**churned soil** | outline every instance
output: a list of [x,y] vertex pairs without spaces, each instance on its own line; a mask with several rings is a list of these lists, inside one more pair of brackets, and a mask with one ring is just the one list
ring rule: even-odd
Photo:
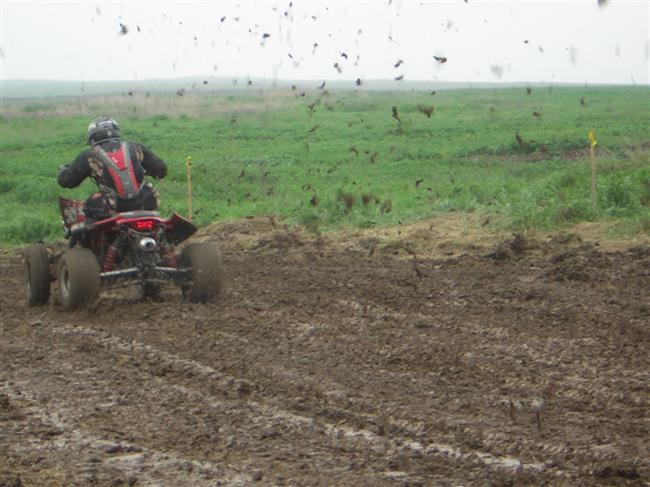
[[213,241],[220,249],[228,278],[223,299],[209,304],[189,304],[173,286],[164,289],[162,302],[141,300],[134,286],[105,289],[89,309],[66,314],[54,303],[30,309],[25,303],[20,251],[5,250],[0,257],[0,486],[79,486],[354,485],[650,485],[650,246],[646,241],[610,246],[577,233],[543,236],[489,234],[487,222],[461,222],[453,231],[451,221],[441,220],[368,233],[315,234],[288,228],[269,217],[212,225],[193,240]]

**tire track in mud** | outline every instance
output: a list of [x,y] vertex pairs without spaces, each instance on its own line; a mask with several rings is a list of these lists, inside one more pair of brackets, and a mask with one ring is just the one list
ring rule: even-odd
[[[366,459],[375,457],[371,465],[381,464],[379,457],[389,458],[400,453],[404,448],[384,439],[378,440],[374,435],[348,428],[316,423],[311,418],[292,414],[283,410],[257,402],[246,401],[236,407],[240,414],[243,409],[251,409],[251,413],[246,413],[255,429],[263,434],[256,436],[258,440],[264,440],[264,434],[275,435],[277,430],[282,428],[295,434],[298,429],[306,430],[312,445],[298,442],[298,448],[304,448],[309,454],[309,446],[318,448],[313,452],[315,458],[333,457],[323,465],[318,465],[321,471],[329,471],[345,484],[356,484],[358,475],[346,474],[343,470],[347,470],[335,464],[341,460],[337,456],[354,450],[360,456]],[[163,382],[159,379],[154,388],[163,397],[165,390],[179,391],[188,398],[182,402],[189,404],[204,402],[213,407],[221,407],[224,401],[189,387]],[[182,462],[182,455],[145,447],[150,454],[146,461],[138,463],[140,468],[152,468],[158,471],[166,465],[172,467],[187,466],[187,462]],[[70,417],[84,416],[84,403],[66,403],[65,398],[55,402],[51,396],[46,400],[57,409],[59,415]],[[99,342],[121,351],[143,351],[131,343],[117,342],[108,337],[102,337]],[[102,390],[83,385],[75,377],[72,384],[77,392],[90,397],[102,397]],[[400,481],[418,478],[403,472],[375,472],[375,475],[384,476],[388,479],[397,476]],[[84,336],[96,336],[93,331],[68,328],[60,331],[67,337],[78,337],[80,330]],[[105,445],[106,441],[86,432],[80,436],[97,447]],[[222,473],[214,463],[201,460],[198,465],[210,473]],[[86,371],[74,368],[71,364],[63,363],[66,375],[86,375]],[[39,375],[34,372],[28,386],[39,388]],[[194,364],[196,375],[200,376],[206,372],[211,373],[201,364]],[[142,451],[141,442],[136,442],[133,448],[127,443],[125,448]],[[178,358],[166,355],[166,359],[173,365],[177,364]],[[267,450],[277,452],[283,449],[277,445],[271,445]],[[89,373],[86,380],[96,382],[97,374]],[[188,362],[181,358],[183,372],[188,372]],[[65,373],[60,370],[50,370],[48,375],[61,375]],[[273,470],[269,466],[257,465],[258,471]],[[323,445],[323,437],[329,438],[330,446]],[[47,384],[40,373],[40,380],[47,390]],[[442,472],[449,469],[438,465],[438,470]],[[74,390],[70,389],[60,393],[66,395]],[[422,461],[430,462],[431,459],[422,457]],[[34,391],[27,391],[27,395],[35,395]],[[190,482],[175,485],[194,485]],[[133,455],[128,455],[128,460],[133,460]],[[241,435],[247,432],[238,431],[237,434]],[[153,351],[145,346],[148,353]],[[295,435],[290,441],[296,441]],[[63,424],[59,419],[56,424]],[[266,458],[270,453],[261,456]],[[98,469],[90,467],[94,472]],[[254,453],[260,453],[254,448]],[[377,467],[371,467],[372,472]],[[165,460],[162,464],[159,459]]]
[[[544,399],[546,384],[531,383],[522,388],[521,381],[513,382],[514,391],[495,395],[492,391],[481,390],[480,386],[476,386],[476,394],[483,397],[478,403],[488,403],[489,407],[481,410],[481,422],[475,425],[484,430],[483,444],[490,446],[490,427],[486,425],[485,416],[489,416],[490,422],[497,426],[496,436],[498,447],[509,441],[503,434],[499,435],[500,423],[509,422],[508,414],[516,414],[519,418],[516,423],[521,424],[522,416],[531,417],[532,429],[536,428],[534,423],[537,413],[541,411],[545,429],[545,440],[535,439],[541,454],[559,454],[571,456],[576,447],[576,438],[572,438],[570,442],[548,443],[554,436],[554,430],[559,433],[566,424],[574,424],[578,431],[588,424],[597,425],[609,414],[619,414],[616,410],[601,409],[589,411],[582,407],[580,413],[572,416],[563,414],[566,408],[568,413],[575,409],[573,403],[585,392],[599,391],[598,404],[608,403],[627,387],[636,388],[643,384],[644,371],[629,375],[611,390],[601,388],[609,379],[603,374],[590,374],[575,380],[566,381],[569,386],[568,393],[552,400]],[[562,368],[570,371],[574,363],[582,355],[579,344],[588,339],[576,338],[567,341],[567,345],[559,348],[567,355],[575,355],[573,360],[553,362],[543,358],[547,339],[533,334],[527,338],[529,342],[513,348],[513,344],[521,339],[521,332],[512,335],[507,328],[497,328],[477,322],[465,321],[462,330],[453,330],[463,335],[462,340],[475,355],[482,350],[488,351],[493,363],[500,361],[501,368],[517,368],[517,364],[525,359],[532,365],[525,369],[558,368],[557,374],[562,375]],[[366,308],[363,319],[371,325],[382,314],[402,323],[426,319],[431,322],[431,317],[416,313],[396,313],[380,307],[371,313],[367,312],[368,305],[362,306],[355,302],[352,307],[356,309]],[[395,379],[379,386],[388,386],[395,383],[417,383],[430,388],[432,384],[422,380],[422,376],[414,373],[382,370],[381,375],[392,375]],[[343,389],[345,401],[356,406],[355,415],[367,419],[368,415],[358,412],[359,408],[366,411],[370,406],[356,399],[348,387],[347,392],[342,385],[336,384],[334,389]],[[454,424],[467,425],[468,412],[454,416],[446,412],[446,420]],[[300,372],[298,368],[282,375],[282,367],[268,363],[263,366],[279,371],[278,375],[293,378]],[[321,322],[319,325],[297,323],[296,327],[308,330],[330,326]],[[353,324],[354,318],[338,315],[338,321],[344,325]],[[588,454],[582,452],[581,461],[589,457],[595,462],[601,458],[595,452]],[[458,365],[470,371],[477,367],[463,361]],[[487,375],[500,374],[497,366],[487,370]],[[551,419],[552,430],[548,431],[547,417]],[[585,446],[589,449],[590,438],[584,438]],[[318,323],[321,315],[315,315],[312,321]],[[607,375],[614,376],[618,373],[614,369]],[[283,315],[282,310],[269,313]],[[500,340],[494,344],[489,341],[494,338]],[[511,359],[512,352],[521,349],[521,353],[515,353]],[[402,422],[400,429],[408,429]],[[421,429],[412,433],[421,435]],[[344,411],[346,406],[336,405]],[[531,434],[523,430],[520,435]],[[255,352],[256,357],[265,353]],[[327,378],[321,382],[331,383]],[[438,331],[446,327],[438,326]],[[468,337],[477,338],[473,342]],[[556,381],[564,384],[564,379]],[[352,302],[344,301],[346,306]],[[511,406],[515,411],[508,411]]]
[[[319,436],[325,436],[335,443],[342,442],[347,443],[347,447],[363,452],[371,450],[376,454],[388,459],[408,452],[426,456],[428,462],[437,457],[444,460],[453,460],[461,463],[480,464],[501,470],[523,470],[540,471],[544,466],[536,464],[525,464],[514,458],[498,457],[478,451],[468,453],[450,445],[435,443],[424,444],[405,437],[389,436],[380,436],[368,430],[322,421],[309,416],[296,414],[276,406],[250,400],[246,400],[244,405],[238,407],[248,409],[252,415],[251,422],[261,429],[272,427],[278,421],[290,430],[299,427]],[[149,357],[165,366],[175,370],[182,376],[189,375],[195,380],[212,382],[216,380],[220,385],[229,388],[236,394],[241,393],[241,380],[226,376],[208,366],[167,353],[137,342],[123,340],[89,328],[58,326],[53,328],[48,324],[47,331],[70,338],[91,338],[100,346],[112,352],[135,354],[140,358]],[[215,399],[212,395],[197,391],[186,385],[171,385],[164,383],[158,383],[155,388],[160,390],[170,387],[180,391],[188,397],[188,404],[206,400],[211,406],[223,406],[222,399]],[[163,454],[158,452],[152,455],[154,461]],[[398,476],[403,480],[410,477],[403,473]],[[69,411],[80,409],[68,406]],[[66,410],[59,404],[59,410]],[[406,425],[400,425],[403,431]]]
[[[424,444],[405,437],[384,437],[365,429],[359,429],[339,424],[331,423],[308,416],[296,414],[276,406],[249,399],[245,401],[245,408],[250,410],[257,418],[269,418],[285,422],[292,426],[298,425],[336,439],[346,438],[356,443],[362,442],[362,449],[372,449],[384,455],[390,452],[394,454],[404,450],[456,460],[460,462],[479,463],[491,467],[502,469],[541,471],[546,467],[538,463],[525,463],[515,458],[495,456],[485,452],[477,451],[467,453],[452,445],[433,443]],[[194,380],[202,380],[216,385],[219,390],[229,390],[236,395],[242,394],[242,390],[253,391],[257,386],[249,381],[223,374],[211,367],[192,360],[185,359],[134,340],[128,341],[93,329],[77,326],[72,327],[57,325],[48,325],[46,331],[68,337],[81,337],[90,338],[98,345],[110,351],[132,354],[151,359],[163,367],[167,367],[182,376],[189,376]],[[173,386],[193,400],[204,400],[213,405],[222,404],[222,400],[217,399],[212,395],[198,392],[187,386]],[[417,432],[417,426],[402,422],[391,425],[397,430]],[[376,415],[362,414],[366,418],[377,420]],[[167,384],[158,384],[161,389]]]
[[[469,261],[464,269],[456,263],[420,261],[419,267],[431,280],[414,287],[409,263],[382,262],[386,267],[363,274],[361,267],[370,263],[340,254],[334,266],[322,260],[303,274],[302,261],[291,256],[243,255],[229,263],[238,269],[230,297],[218,305],[190,307],[172,301],[164,308],[128,303],[124,320],[105,323],[91,315],[54,314],[41,324],[43,342],[54,336],[68,352],[79,356],[73,369],[84,371],[83,360],[106,364],[120,372],[127,383],[152,382],[152,389],[142,392],[143,405],[153,403],[157,389],[175,415],[173,425],[180,433],[203,429],[180,424],[187,420],[203,421],[204,415],[189,410],[188,404],[200,403],[202,408],[235,420],[227,434],[244,438],[233,447],[228,464],[249,467],[243,455],[255,457],[262,471],[278,453],[287,466],[284,478],[349,483],[433,482],[454,479],[460,483],[484,482],[488,479],[518,479],[526,484],[567,479],[595,484],[599,475],[647,472],[648,442],[642,438],[648,404],[633,402],[644,394],[648,355],[626,360],[620,351],[633,352],[636,334],[617,335],[602,324],[616,314],[600,301],[610,286],[604,273],[585,288],[544,281],[548,267],[541,261],[513,263],[497,268],[486,262]],[[156,438],[152,429],[172,417],[156,409],[147,434],[139,437],[146,448],[221,464],[217,453],[204,453],[209,437],[174,447],[167,441]],[[631,304],[621,313],[635,326],[643,326],[642,307],[633,301],[649,280],[641,276],[616,293],[616,300]],[[289,443],[310,453],[324,475],[299,468],[306,460],[283,448]],[[83,427],[102,438],[114,419],[105,414]],[[535,434],[534,413],[538,399],[546,399],[543,433]],[[99,305],[95,312],[105,316],[122,306],[118,295]],[[637,467],[617,470],[617,462],[635,458]],[[560,386],[550,401],[542,395],[549,385]],[[578,295],[593,307],[577,307],[570,302]],[[507,286],[519,275],[520,290]],[[82,407],[69,403],[70,415]],[[99,373],[88,368],[88,381]],[[354,473],[344,468],[356,463]],[[526,460],[523,468],[512,462]],[[275,482],[266,473],[263,481]]]
[[[299,438],[304,421],[287,422],[287,415],[257,403],[251,407],[246,400],[228,401],[184,385],[170,383],[170,377],[139,377],[144,381],[140,392],[131,391],[129,386],[134,379],[125,375],[124,369],[133,369],[124,361],[117,376],[110,364],[110,354],[115,352],[110,342],[106,348],[92,350],[93,355],[105,362],[111,376],[105,380],[93,364],[84,368],[85,357],[81,357],[81,362],[72,364],[57,362],[54,367],[46,369],[50,378],[45,380],[42,373],[31,371],[28,387],[45,390],[47,408],[53,407],[78,428],[80,423],[85,431],[95,431],[93,439],[102,432],[109,435],[133,436],[131,443],[137,449],[143,448],[156,453],[153,466],[148,462],[140,462],[139,467],[159,469],[178,466],[179,460],[188,457],[201,458],[198,466],[214,480],[224,477],[220,464],[239,465],[255,472],[270,470],[278,457],[289,455],[286,436],[290,434],[300,450],[292,452],[294,456],[319,454],[323,457],[336,457],[332,448],[322,445],[322,430],[310,428],[307,440]],[[203,437],[202,433],[208,420],[220,421],[222,427],[211,430],[226,438]],[[171,428],[180,446],[159,439],[155,429]],[[203,381],[205,369],[199,364],[197,370],[190,370],[183,362],[181,374],[188,372],[198,381]],[[104,411],[114,407],[123,410],[122,415],[134,414],[117,425],[114,416]],[[151,424],[149,433],[138,431],[142,421],[135,416],[143,416]],[[181,476],[172,485],[195,485],[191,480]],[[91,398],[104,397],[103,403],[87,402],[78,395]],[[198,442],[185,443],[183,435],[197,436]],[[136,347],[123,343],[117,349],[141,351]],[[52,377],[62,377],[57,384],[58,391],[52,392]],[[79,329],[63,331],[67,337],[78,336]],[[171,410],[167,416],[156,407],[155,402]],[[176,364],[175,357],[167,357],[166,364]],[[341,467],[322,465],[335,473]],[[129,403],[138,403],[138,410],[129,409]],[[174,461],[161,464],[156,459],[169,460],[170,455]],[[211,456],[220,457],[220,462],[205,459]],[[142,370],[127,370],[142,376]],[[246,477],[230,475],[236,480]],[[187,467],[187,462],[182,462],[180,466]],[[113,355],[119,359],[124,356]],[[257,477],[255,473],[248,478]]]
[[[558,338],[551,336],[526,336],[526,343],[517,343],[520,339],[520,332],[512,333],[511,328],[473,320],[464,321],[462,330],[449,330],[442,320],[418,312],[404,313],[379,308],[373,311],[376,320],[378,316],[389,316],[397,322],[414,323],[426,323],[426,328],[442,332],[461,334],[473,339],[471,349],[464,353],[463,361],[468,361],[464,365],[468,367],[477,366],[483,369],[487,369],[489,374],[499,373],[494,364],[498,361],[500,365],[510,369],[523,362],[529,362],[532,367],[541,367],[555,372],[565,382],[570,383],[572,391],[576,396],[591,394],[597,389],[605,402],[615,401],[620,395],[620,391],[606,386],[612,381],[617,379],[625,385],[619,389],[641,390],[650,383],[650,370],[642,368],[628,372],[623,376],[616,370],[608,370],[599,363],[610,359],[597,355],[585,356],[584,351],[599,346],[607,352],[606,347],[602,347],[598,340],[592,337]],[[538,385],[528,394],[535,401],[543,388]],[[358,310],[358,305],[343,300],[342,304]],[[578,370],[578,373],[568,376],[563,375],[563,369],[570,371]],[[365,318],[372,316],[366,312]],[[416,381],[421,378],[412,378]]]
[[[648,409],[648,402],[643,402],[648,366],[648,354],[637,354],[638,359],[626,362],[621,351],[632,352],[637,348],[636,338],[647,341],[642,332],[619,336],[605,325],[609,316],[616,316],[616,310],[602,306],[611,294],[610,273],[615,281],[627,275],[626,288],[619,288],[617,295],[621,301],[631,298],[630,306],[622,316],[629,316],[630,323],[643,323],[644,302],[643,293],[639,305],[634,302],[640,291],[647,287],[649,274],[644,271],[643,252],[613,254],[612,261],[619,259],[627,270],[622,273],[620,264],[613,264],[602,273],[592,270],[592,282],[605,285],[577,286],[564,282],[548,283],[548,263],[540,260],[510,264],[503,269],[489,269],[492,263],[469,261],[470,267],[488,267],[487,293],[481,291],[472,280],[464,287],[478,291],[469,304],[490,310],[492,302],[497,315],[466,313],[447,322],[456,324],[456,331],[462,331],[460,343],[468,350],[485,349],[495,359],[503,360],[500,366],[483,375],[490,384],[490,375],[497,377],[510,369],[519,370],[506,385],[511,390],[495,396],[502,407],[504,398],[514,398],[517,415],[521,415],[522,405],[534,410],[525,412],[535,415],[541,405],[545,427],[550,405],[556,410],[549,414],[562,413],[555,418],[554,428],[544,434],[546,442],[556,434],[565,443],[548,445],[534,435],[526,441],[538,443],[543,452],[562,452],[564,457],[575,459],[566,466],[574,471],[589,461],[597,464],[606,458],[649,458],[642,452],[649,452],[647,441],[643,441],[644,424],[636,422],[636,432],[634,417]],[[414,310],[421,309],[427,301],[421,299],[411,307],[404,298],[417,293],[402,293],[401,297],[388,300],[381,294],[363,293],[361,307],[377,304],[385,310],[402,307],[410,312],[396,314],[396,321],[405,324]],[[475,332],[485,326],[485,322],[509,321],[508,327],[502,327],[494,343],[489,344],[490,332],[485,336]],[[407,369],[402,375],[394,374],[404,383],[422,380],[421,370]],[[474,386],[479,402],[489,397],[480,380]],[[608,441],[615,440],[614,444],[594,444],[593,435],[597,430]],[[546,348],[547,337],[554,337],[563,355],[558,358],[553,346]],[[337,309],[336,320],[346,322],[353,321]],[[391,289],[388,284],[367,279],[379,289]],[[503,430],[501,418],[493,418],[492,427]],[[537,308],[530,312],[525,304],[531,298],[544,298],[530,303]],[[444,293],[434,286],[431,294],[440,296],[445,306]],[[484,409],[479,412],[468,411],[465,418],[486,414]],[[625,437],[638,445],[637,450],[627,448]],[[627,424],[623,425],[607,418],[626,417]],[[451,278],[452,283],[463,282],[466,275]],[[450,295],[468,296],[468,291],[457,293],[452,289]],[[463,362],[456,364],[471,371],[471,364]],[[356,285],[350,285],[348,293],[355,296]],[[371,324],[373,317],[366,314],[362,319]],[[368,338],[368,342],[377,345],[377,336]],[[513,444],[515,452],[527,442]],[[453,341],[452,336],[443,336],[436,339]],[[521,283],[532,282],[533,286],[520,288]],[[375,391],[388,384],[373,384]],[[521,277],[513,288],[513,275]],[[564,431],[568,429],[574,431],[568,439]],[[408,355],[409,349],[401,349],[401,356]],[[447,267],[435,261],[431,267]],[[321,308],[334,307],[331,300]],[[335,324],[330,318],[322,327]],[[531,374],[542,374],[542,382]],[[462,308],[462,302],[455,303],[456,309]],[[462,272],[472,276],[471,268]],[[350,275],[358,270],[351,265]],[[451,264],[452,276],[458,274]],[[641,263],[632,264],[640,255]],[[334,302],[340,294],[332,293]],[[626,433],[618,434],[622,425]],[[565,390],[552,391],[563,385]],[[547,393],[557,397],[544,398]],[[439,312],[442,305],[431,311]],[[583,435],[577,442],[576,434]],[[549,324],[544,323],[548,314]],[[567,339],[568,346],[561,345]]]
[[36,404],[42,402],[34,388],[35,382],[17,381],[8,386],[1,386],[0,391],[20,406],[21,412],[30,422],[31,428],[36,421],[44,431],[53,431],[44,440],[31,435],[28,427],[22,428],[20,422],[11,428],[14,436],[28,441],[24,445],[20,441],[12,447],[16,453],[39,453],[55,456],[60,455],[64,457],[63,461],[71,463],[78,475],[74,482],[94,484],[101,480],[114,485],[136,483],[140,485],[190,485],[203,486],[214,485],[215,481],[236,486],[250,485],[253,476],[236,471],[227,465],[177,456],[169,451],[160,451],[124,440],[112,441],[78,426],[69,419],[75,415],[70,405],[48,396],[47,409]]
[[[178,374],[197,376],[209,382],[219,384],[219,389],[229,389],[238,394],[242,387],[248,388],[252,386],[248,383],[223,374],[198,362],[179,358],[175,355],[166,353],[144,344],[133,341],[118,339],[102,332],[80,327],[67,327],[63,329],[57,329],[56,332],[68,337],[82,336],[86,337],[90,336],[97,342],[115,351],[147,356],[160,363],[162,367],[168,366]],[[421,443],[402,438],[396,438],[405,448],[417,452],[437,452],[446,457],[452,457],[460,460],[473,456],[488,464],[517,468],[521,465],[516,459],[500,459],[489,454],[485,455],[480,451],[475,451],[470,454],[463,453],[458,449],[448,445],[429,445],[426,449]],[[379,436],[366,430],[345,428],[333,428],[331,424],[326,426],[326,431],[339,437],[364,438],[368,441],[375,442]],[[282,418],[291,422],[305,423],[304,417],[287,416],[283,411],[269,410],[263,408],[260,413]],[[416,435],[417,431],[409,423],[400,422],[399,425],[393,423],[392,428],[407,432],[411,431]],[[366,419],[377,419],[371,415],[355,413]],[[527,465],[526,468],[531,467],[536,470],[543,467],[539,464],[534,466]]]
[[[603,450],[611,457],[612,444],[606,448],[592,447],[591,437],[565,439],[560,431],[570,423],[577,431],[602,425],[606,416],[620,414],[611,404],[638,410],[643,404],[640,393],[631,399],[620,396],[625,389],[643,389],[648,373],[642,369],[620,378],[616,369],[598,372],[600,357],[592,355],[591,362],[577,368],[583,375],[574,375],[572,369],[580,364],[581,349],[587,344],[591,345],[594,340],[589,338],[575,338],[561,342],[553,337],[529,336],[527,343],[516,346],[520,333],[513,335],[507,328],[466,321],[462,331],[464,343],[468,343],[467,336],[477,338],[466,354],[470,356],[470,364],[463,359],[462,367],[471,370],[477,356],[484,352],[489,361],[478,365],[491,374],[501,373],[493,364],[498,363],[502,367],[515,368],[519,362],[528,361],[533,369],[555,371],[555,381],[538,384],[532,383],[522,389],[522,384],[516,384],[516,389],[509,393],[496,394],[491,391],[481,391],[482,403],[488,405],[481,412],[482,421],[477,426],[483,430],[482,441],[484,448],[496,447],[502,451],[504,442],[510,443],[508,452],[515,450],[522,445],[499,432],[500,427],[496,429],[485,424],[490,423],[498,425],[505,421],[520,425],[530,419],[532,428],[537,430],[536,424],[544,424],[544,436],[535,440],[539,455],[553,458],[544,464],[557,464],[559,458],[567,457],[565,468],[576,468],[568,459],[576,449],[580,449],[580,462],[589,461],[595,464],[606,459]],[[368,312],[368,306],[362,306],[355,302],[343,301],[354,309],[364,308],[364,319],[368,322],[379,321],[377,316],[388,316],[402,323],[427,320],[431,323],[432,317],[417,312],[410,314],[393,312],[376,306],[372,313]],[[417,382],[424,389],[432,385],[421,377],[412,373],[381,370],[382,375],[394,377],[387,384]],[[368,404],[355,398],[350,389],[346,391],[344,386],[337,384],[335,388],[344,390],[345,402],[358,406],[355,414],[376,424],[376,417],[357,411],[368,409]],[[445,419],[450,424],[467,425],[468,414],[453,415],[446,411]],[[416,429],[409,423],[403,421],[392,425],[413,435],[421,436],[422,428]],[[598,409],[589,410],[582,406],[576,411],[576,401],[591,399],[597,393],[594,403]],[[303,324],[300,328],[315,329],[315,325]],[[517,436],[529,435],[524,428]],[[343,322],[354,321],[350,316],[343,318]],[[432,328],[443,329],[444,325],[433,325]],[[490,416],[492,421],[486,421],[484,416]],[[494,343],[485,338],[500,340]],[[572,374],[563,379],[563,374]],[[566,361],[565,356],[574,358]],[[567,389],[561,392],[553,389]]]
[[[515,370],[525,364],[525,368],[548,378],[541,381],[525,383],[508,378],[504,384],[505,391],[476,389],[484,408],[480,411],[483,448],[503,446],[504,438],[501,427],[492,427],[510,416],[511,430],[531,419],[532,427],[538,421],[544,425],[544,435],[535,440],[540,453],[554,460],[547,460],[544,465],[558,465],[566,470],[578,467],[568,460],[558,463],[558,459],[580,448],[580,462],[589,461],[595,465],[610,458],[615,447],[624,455],[627,440],[620,438],[617,444],[595,445],[590,434],[574,434],[569,442],[561,433],[569,425],[576,431],[585,433],[609,423],[607,418],[619,416],[622,408],[627,416],[642,416],[650,404],[650,369],[642,367],[632,370],[612,366],[611,352],[601,355],[583,353],[597,346],[607,352],[607,347],[590,337],[579,337],[561,340],[552,336],[527,335],[525,343],[521,343],[520,332],[513,333],[509,327],[494,325],[469,319],[464,322],[461,330],[449,328],[442,319],[416,312],[402,313],[376,306],[371,313],[364,307],[364,319],[371,321],[385,315],[401,323],[426,323],[425,328],[463,335],[461,342],[469,345],[459,358],[461,368],[470,371],[479,366],[487,376],[498,376],[505,370]],[[414,374],[412,370],[404,371],[382,370],[387,385],[398,383],[415,383],[415,389],[427,390],[431,385],[425,374]],[[447,421],[453,424],[467,424],[467,415],[447,413]],[[506,452],[521,450],[514,440],[527,432],[520,430],[517,435],[507,437],[512,446]],[[358,303],[345,300],[341,303],[357,310],[361,308]],[[639,454],[650,459],[650,444]],[[609,426],[613,433],[621,426],[612,422]],[[400,355],[408,355],[410,350],[401,350]]]

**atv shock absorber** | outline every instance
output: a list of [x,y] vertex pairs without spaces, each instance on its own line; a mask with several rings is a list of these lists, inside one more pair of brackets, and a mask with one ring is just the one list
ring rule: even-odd
[[176,256],[171,245],[165,244],[162,250],[163,250],[162,254],[163,256],[165,265],[172,267],[176,267],[177,265]]
[[118,234],[115,239],[106,252],[102,261],[101,272],[106,272],[112,270],[119,255],[119,251],[121,246],[122,240],[121,234]]

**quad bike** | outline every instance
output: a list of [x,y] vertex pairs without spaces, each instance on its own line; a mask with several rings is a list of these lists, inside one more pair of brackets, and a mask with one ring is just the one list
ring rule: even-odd
[[133,280],[138,283],[144,296],[157,297],[163,283],[171,281],[180,287],[184,296],[193,302],[205,302],[219,296],[223,287],[223,271],[220,257],[215,247],[207,242],[189,244],[177,255],[173,247],[196,233],[197,227],[189,221],[175,213],[168,219],[161,218],[157,211],[133,211],[118,213],[106,219],[92,222],[87,221],[82,209],[84,202],[60,197],[59,204],[62,216],[65,236],[69,241],[69,248],[57,255],[50,255],[42,242],[31,244],[25,250],[25,273],[29,306],[44,305],[49,301],[51,281],[58,281],[58,293],[59,301],[64,310],[72,310],[89,304],[97,295],[101,287],[126,279]]

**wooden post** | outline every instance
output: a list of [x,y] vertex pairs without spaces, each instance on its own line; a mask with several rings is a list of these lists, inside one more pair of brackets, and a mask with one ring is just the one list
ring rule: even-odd
[[592,129],[589,133],[590,147],[591,173],[591,189],[592,209],[595,215],[597,211],[597,185],[596,162],[595,149],[597,142],[594,131]]
[[188,189],[188,218],[191,222],[192,218],[192,194],[191,173],[191,169],[192,157],[188,155],[185,162],[186,168],[187,181]]

